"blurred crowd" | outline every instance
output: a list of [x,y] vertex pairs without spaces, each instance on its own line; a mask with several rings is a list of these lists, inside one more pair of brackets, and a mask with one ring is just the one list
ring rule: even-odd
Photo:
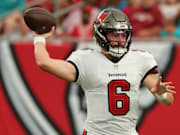
[[23,18],[23,13],[26,8],[36,6],[40,7],[45,8],[51,12],[56,16],[57,20],[57,24],[56,33],[53,35],[58,38],[67,37],[81,38],[81,40],[93,37],[93,22],[100,11],[108,7],[121,9],[129,18],[133,27],[134,31],[134,38],[140,39],[158,38],[164,40],[180,41],[180,0],[1,0],[0,9],[0,35],[7,35],[18,31],[21,36],[25,36],[29,34],[30,30],[25,26]]

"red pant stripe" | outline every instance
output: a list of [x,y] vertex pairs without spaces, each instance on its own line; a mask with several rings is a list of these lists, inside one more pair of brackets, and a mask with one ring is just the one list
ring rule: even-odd
[[84,128],[83,135],[87,135],[87,133],[85,129]]

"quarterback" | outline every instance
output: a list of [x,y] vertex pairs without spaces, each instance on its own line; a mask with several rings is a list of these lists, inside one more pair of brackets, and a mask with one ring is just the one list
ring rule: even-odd
[[101,48],[101,51],[95,50],[79,50],[72,53],[66,61],[57,59],[50,58],[45,46],[46,42],[46,38],[50,37],[54,31],[54,26],[49,33],[40,35],[34,34],[34,46],[35,57],[37,64],[41,69],[67,81],[76,82],[84,89],[87,105],[87,118],[85,123],[83,135],[138,135],[136,128],[136,124],[138,115],[139,93],[139,88],[141,84],[146,86],[159,102],[165,105],[169,105],[173,104],[173,95],[175,92],[171,82],[162,82],[162,77],[157,77],[158,66],[153,56],[148,52],[130,49],[132,34],[133,36],[133,29],[127,16],[122,11],[115,9],[109,8],[102,11],[94,22],[93,28],[94,30],[94,36],[98,44]]

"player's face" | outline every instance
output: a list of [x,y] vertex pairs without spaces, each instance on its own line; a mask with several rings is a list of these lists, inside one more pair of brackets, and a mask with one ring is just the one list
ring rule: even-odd
[[126,33],[121,31],[122,32],[113,32],[107,33],[106,37],[107,35],[107,37],[110,41],[111,47],[114,48],[124,48],[126,44],[127,36],[127,34]]

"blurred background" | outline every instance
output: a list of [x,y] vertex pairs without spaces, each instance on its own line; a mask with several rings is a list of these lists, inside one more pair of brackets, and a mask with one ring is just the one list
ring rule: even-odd
[[52,58],[65,59],[76,49],[88,48],[99,49],[93,39],[93,23],[97,15],[105,8],[109,7],[121,9],[129,18],[134,29],[133,42],[130,48],[145,50],[153,54],[159,65],[160,73],[163,77],[164,81],[172,81],[176,88],[177,94],[174,95],[175,101],[173,105],[168,107],[158,104],[154,98],[146,88],[141,87],[141,93],[139,111],[139,119],[137,125],[137,129],[140,135],[179,135],[180,107],[179,103],[180,97],[178,90],[180,87],[180,72],[179,68],[180,62],[180,0],[1,0],[0,3],[0,135],[81,135],[82,133],[87,111],[83,92],[77,84],[73,83],[68,83],[40,70],[36,65],[33,51],[32,32],[26,26],[23,19],[23,14],[26,9],[32,7],[41,7],[47,9],[56,17],[57,25],[55,33],[47,42],[47,48]]

